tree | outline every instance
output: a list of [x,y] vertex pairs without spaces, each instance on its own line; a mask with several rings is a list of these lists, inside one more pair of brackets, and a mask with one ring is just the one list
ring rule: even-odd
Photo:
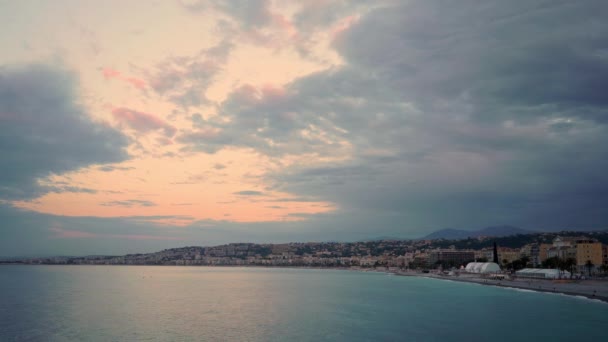
[[591,276],[591,271],[594,266],[594,265],[591,260],[587,260],[586,264],[585,265],[588,271],[588,275]]
[[542,264],[542,266],[545,268],[553,268],[551,269],[559,268],[560,260],[558,257],[553,257],[546,259]]
[[510,265],[512,269],[516,271],[522,269],[526,267],[529,261],[529,258],[525,256],[521,258],[513,261]]
[[576,259],[572,258],[567,258],[564,262],[565,269],[566,269],[571,273],[571,277],[574,272],[573,271],[573,270],[576,265]]

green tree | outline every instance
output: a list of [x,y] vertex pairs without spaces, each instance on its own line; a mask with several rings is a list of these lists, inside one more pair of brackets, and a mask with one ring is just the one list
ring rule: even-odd
[[588,275],[591,276],[591,271],[594,266],[594,265],[591,260],[587,260],[586,264],[585,265],[588,271]]
[[560,258],[556,257],[552,257],[547,259],[542,263],[542,265],[544,268],[553,268],[551,269],[559,268],[560,262]]
[[571,274],[571,276],[574,272],[574,268],[576,265],[576,259],[574,258],[567,258],[564,263],[565,263],[565,267]]
[[523,269],[524,268],[528,265],[529,259],[529,258],[525,256],[517,260],[515,260],[510,264],[512,269],[517,270]]

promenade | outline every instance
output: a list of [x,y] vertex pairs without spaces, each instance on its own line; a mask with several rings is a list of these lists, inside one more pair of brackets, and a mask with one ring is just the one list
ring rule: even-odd
[[597,299],[608,303],[608,280],[569,280],[563,279],[559,280],[539,279],[527,279],[521,278],[498,280],[491,279],[475,274],[464,274],[462,273],[457,276],[451,276],[427,273],[407,272],[396,272],[397,275],[410,276],[417,276],[454,281],[474,283],[484,285],[515,288],[542,292],[559,293],[577,296],[583,296],[592,299]]

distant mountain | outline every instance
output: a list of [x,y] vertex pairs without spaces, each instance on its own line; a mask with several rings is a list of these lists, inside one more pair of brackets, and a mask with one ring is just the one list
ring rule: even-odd
[[479,230],[473,231],[454,229],[444,229],[436,231],[422,238],[424,240],[442,239],[455,240],[470,238],[476,238],[482,236],[502,237],[520,234],[526,234],[535,233],[532,231],[526,230],[511,226],[495,226],[491,227],[487,227]]
[[375,237],[361,240],[356,241],[359,242],[366,242],[385,241],[394,241],[409,240],[407,239],[406,239],[394,236],[379,236]]

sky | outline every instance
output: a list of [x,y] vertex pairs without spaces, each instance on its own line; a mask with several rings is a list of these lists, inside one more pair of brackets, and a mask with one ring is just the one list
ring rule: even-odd
[[0,1],[0,256],[114,254],[149,252],[171,247],[239,242],[352,241],[384,237],[415,238],[443,228],[475,229],[506,224],[533,230],[608,229],[608,47],[608,5],[605,1],[515,0],[412,1],[266,0]]

